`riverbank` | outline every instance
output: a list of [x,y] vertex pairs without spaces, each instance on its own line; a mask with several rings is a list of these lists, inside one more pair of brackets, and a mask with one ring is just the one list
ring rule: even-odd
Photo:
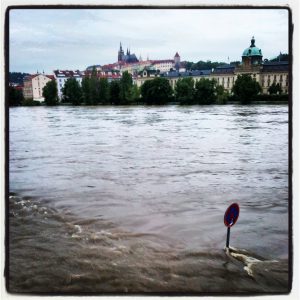
[[[288,95],[284,95],[258,95],[251,101],[247,104],[242,104],[232,96],[228,97],[228,99],[222,103],[200,104],[181,104],[180,101],[172,101],[165,104],[159,106],[179,105],[196,106],[219,105],[223,106],[224,105],[253,105],[260,104],[265,105],[288,104],[290,100]],[[92,106],[115,106],[115,107],[122,106],[151,106],[141,101],[139,102],[134,102],[130,104],[121,105],[105,104],[96,104]],[[25,100],[20,106],[46,106],[46,103],[32,100]],[[53,106],[73,106],[73,103],[68,103],[60,102]],[[77,106],[91,106],[90,104],[81,104]]]

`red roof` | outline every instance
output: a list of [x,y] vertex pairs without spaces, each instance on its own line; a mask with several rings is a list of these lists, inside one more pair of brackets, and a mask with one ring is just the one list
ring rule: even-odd
[[54,75],[38,74],[34,74],[26,76],[25,76],[23,81],[26,81],[31,80],[36,77],[40,75],[46,76],[47,77],[52,80],[56,79],[55,78]]
[[164,63],[174,63],[174,60],[170,59],[167,59],[163,60],[151,60],[152,65],[153,64]]
[[59,77],[59,75],[62,75],[66,77],[74,77],[75,75],[80,76],[81,76],[81,72],[78,70],[73,71],[71,70],[55,70],[53,71],[56,77]]
[[38,75],[36,74],[32,75],[28,75],[24,77],[23,81],[27,81],[31,80]]
[[[121,75],[118,73],[113,73],[109,74],[104,72],[105,71],[99,71],[101,72],[97,72],[97,78],[111,78],[115,79],[117,78],[121,78]],[[92,71],[86,71],[84,74],[84,76],[89,77],[92,75]]]
[[14,87],[16,90],[23,90],[23,86],[22,85],[18,85]]
[[102,70],[107,70],[116,68],[118,65],[117,63],[113,63],[111,64],[107,64],[102,66]]

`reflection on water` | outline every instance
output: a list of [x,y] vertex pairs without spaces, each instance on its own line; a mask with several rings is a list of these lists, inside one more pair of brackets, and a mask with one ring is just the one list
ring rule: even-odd
[[[283,292],[287,291],[288,225],[288,106],[228,106],[199,107],[58,107],[10,108],[10,228],[10,286],[12,291],[105,292]],[[231,231],[231,246],[246,249],[271,262],[273,272],[252,277],[245,271],[243,263],[228,257],[223,251],[226,235],[223,219],[224,210],[234,201],[240,204],[240,218]]]

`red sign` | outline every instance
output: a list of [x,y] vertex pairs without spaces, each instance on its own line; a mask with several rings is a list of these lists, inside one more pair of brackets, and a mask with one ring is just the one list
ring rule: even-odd
[[239,205],[236,203],[232,203],[227,209],[224,216],[224,222],[225,226],[230,227],[232,227],[236,222],[238,218],[239,214]]

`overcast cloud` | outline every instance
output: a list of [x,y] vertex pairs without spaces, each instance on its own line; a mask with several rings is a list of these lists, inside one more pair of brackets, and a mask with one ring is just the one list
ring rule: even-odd
[[130,47],[130,51],[146,60],[148,54],[150,59],[171,59],[178,50],[182,60],[192,61],[196,62],[200,60],[227,61],[229,56],[230,61],[240,60],[243,50],[250,45],[250,39],[254,34],[257,46],[262,49],[264,58],[272,58],[280,53],[288,53],[288,10],[262,9],[241,10],[225,9],[211,10],[207,9],[179,10],[144,10],[130,9],[100,10],[65,9],[61,10],[53,9],[15,9],[10,11],[10,30],[9,35],[10,57],[10,71],[16,71],[34,73],[38,70],[50,73],[55,69],[85,69],[88,65],[114,63],[117,59],[117,52],[121,41],[124,48]]

